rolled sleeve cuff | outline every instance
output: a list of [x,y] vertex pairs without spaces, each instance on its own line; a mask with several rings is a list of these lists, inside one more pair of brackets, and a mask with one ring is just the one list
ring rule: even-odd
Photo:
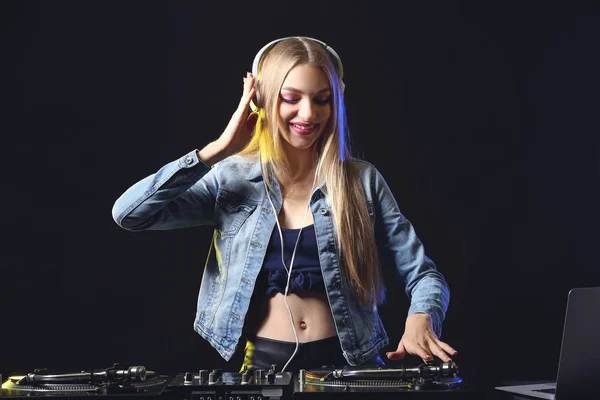
[[199,151],[196,149],[186,154],[180,158],[178,164],[180,169],[183,169],[192,167],[202,162],[198,157],[197,152]]

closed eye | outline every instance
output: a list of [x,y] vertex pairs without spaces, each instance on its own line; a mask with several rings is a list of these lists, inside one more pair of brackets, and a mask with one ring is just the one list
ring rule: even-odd
[[[330,100],[330,98],[324,99],[320,99],[317,98],[313,99],[314,103],[320,105],[324,105],[329,104]],[[295,104],[300,100],[298,99],[289,99],[282,96],[281,99],[284,102],[290,104]]]

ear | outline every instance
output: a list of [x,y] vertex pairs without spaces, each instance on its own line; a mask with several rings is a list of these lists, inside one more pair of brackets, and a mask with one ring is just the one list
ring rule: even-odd
[[248,130],[252,131],[255,127],[259,117],[259,114],[256,112],[251,112],[247,118],[246,125],[248,129]]

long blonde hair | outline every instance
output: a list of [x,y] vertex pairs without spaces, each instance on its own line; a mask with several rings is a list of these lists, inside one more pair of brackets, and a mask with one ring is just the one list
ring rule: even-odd
[[282,146],[278,113],[280,98],[280,91],[288,72],[297,65],[307,63],[321,69],[328,77],[332,93],[332,112],[323,134],[313,146],[315,160],[321,164],[318,170],[317,182],[325,181],[325,193],[332,210],[337,236],[338,252],[348,281],[354,294],[363,306],[375,306],[384,299],[384,289],[380,271],[379,258],[374,235],[374,227],[370,218],[362,185],[359,180],[358,172],[352,163],[352,158],[343,95],[335,65],[321,44],[306,38],[290,38],[277,43],[267,52],[259,66],[259,75],[255,85],[261,96],[257,104],[259,117],[254,133],[249,143],[239,154],[244,155],[257,155],[261,161],[263,178],[273,192],[269,176],[275,177],[279,182],[286,182],[290,171]]

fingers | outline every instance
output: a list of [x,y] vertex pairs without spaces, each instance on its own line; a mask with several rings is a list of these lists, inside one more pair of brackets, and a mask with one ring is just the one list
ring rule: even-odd
[[386,355],[388,359],[395,360],[400,360],[404,358],[406,356],[407,352],[405,348],[402,340],[401,340],[396,351],[394,352],[387,352]]
[[435,356],[444,362],[451,362],[452,360],[449,355],[455,356],[458,352],[446,343],[438,340],[428,340],[423,343],[419,343],[415,341],[407,341],[401,340],[397,350],[394,352],[390,352],[386,353],[387,357],[392,360],[401,360],[408,354],[419,356],[424,362],[433,360]]
[[419,356],[423,361],[428,361],[433,360],[433,356],[431,352],[426,348],[426,345],[421,345],[417,343],[415,343],[409,351],[411,354]]
[[453,356],[457,355],[458,354],[457,350],[456,350],[446,343],[441,341],[439,341],[439,346],[447,353]]
[[429,344],[429,349],[432,354],[436,356],[441,360],[445,362],[449,362],[452,361],[444,349],[439,345],[443,343],[444,342],[439,342],[440,344],[433,342]]
[[240,101],[240,108],[246,109],[249,105],[250,101],[255,94],[256,89],[254,88],[255,80],[254,76],[248,71],[246,75],[243,79],[244,84],[243,89],[243,93],[242,97]]

